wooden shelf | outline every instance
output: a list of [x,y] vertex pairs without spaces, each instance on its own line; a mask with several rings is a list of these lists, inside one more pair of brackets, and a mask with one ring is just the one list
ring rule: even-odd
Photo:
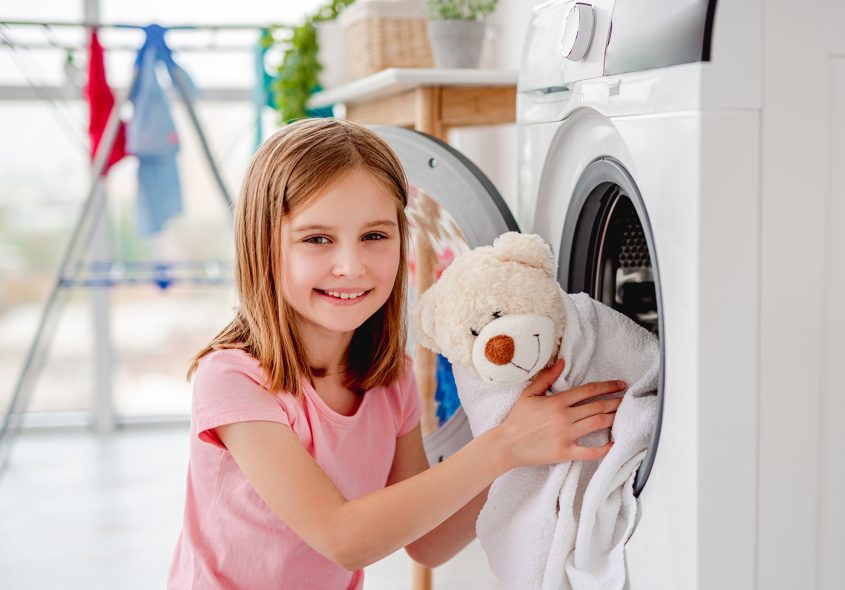
[[343,105],[338,116],[364,124],[382,124],[412,128],[446,140],[449,128],[513,123],[515,119],[517,71],[504,70],[413,68],[390,68],[361,79],[312,95],[308,106],[312,108],[334,105]]

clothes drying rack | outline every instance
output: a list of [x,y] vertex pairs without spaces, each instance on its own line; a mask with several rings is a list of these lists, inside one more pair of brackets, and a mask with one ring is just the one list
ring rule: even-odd
[[[116,140],[121,119],[120,112],[133,94],[139,81],[140,60],[136,62],[130,83],[117,100],[111,111],[100,142],[94,155],[91,170],[91,184],[61,259],[57,273],[21,370],[16,381],[11,399],[3,413],[0,428],[0,475],[5,470],[14,440],[19,431],[35,385],[42,369],[66,301],[69,287],[78,286],[109,286],[117,281],[121,268],[102,261],[85,264],[83,260],[88,251],[106,204],[104,171]],[[183,103],[221,196],[229,211],[233,212],[233,201],[225,185],[196,112],[187,83],[168,62],[166,70],[179,98]],[[163,289],[179,281],[189,280],[173,265],[159,263],[152,265],[152,276],[146,277]],[[4,21],[0,24],[34,25],[51,27],[68,26],[102,28],[145,29],[143,25],[125,24],[107,24],[91,22],[74,23],[19,21]],[[224,25],[190,26],[165,27],[171,29],[195,30],[225,28],[265,28],[249,25]],[[209,282],[214,280],[212,271]]]

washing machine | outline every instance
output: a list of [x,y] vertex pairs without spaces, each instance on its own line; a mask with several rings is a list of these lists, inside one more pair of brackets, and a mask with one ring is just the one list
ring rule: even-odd
[[[843,299],[845,240],[838,224],[845,214],[845,5],[837,0],[798,2],[751,0],[553,0],[534,7],[525,40],[518,86],[518,191],[512,212],[489,180],[465,156],[433,138],[405,129],[378,128],[402,159],[418,200],[411,220],[439,254],[428,262],[416,260],[416,270],[446,265],[460,243],[475,248],[509,229],[537,233],[554,247],[560,284],[569,292],[586,292],[658,334],[661,348],[660,417],[635,483],[641,512],[625,553],[630,589],[845,589],[845,428],[845,390],[836,372],[845,359]],[[440,461],[468,438],[465,418],[458,409],[425,439],[430,461]]]

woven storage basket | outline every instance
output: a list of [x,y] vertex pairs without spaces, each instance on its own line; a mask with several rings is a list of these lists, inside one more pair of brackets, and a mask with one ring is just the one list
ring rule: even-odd
[[[377,2],[369,1],[351,6],[341,17],[345,32],[349,73],[352,78],[361,78],[386,68],[397,67],[432,67],[434,63],[427,31],[427,19],[421,15],[417,2]],[[356,5],[361,10],[355,11]]]

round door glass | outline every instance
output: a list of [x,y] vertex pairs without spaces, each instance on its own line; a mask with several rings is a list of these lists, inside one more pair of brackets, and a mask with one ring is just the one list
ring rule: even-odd
[[[418,297],[432,285],[456,256],[469,250],[467,242],[453,217],[433,198],[423,190],[411,185],[409,193],[409,202],[406,211],[410,224],[409,273],[409,309],[412,309]],[[424,434],[429,435],[445,425],[455,414],[460,406],[450,363],[441,355],[433,353],[415,343],[411,333],[408,344],[414,359],[414,368],[421,397],[423,401],[422,428]]]

